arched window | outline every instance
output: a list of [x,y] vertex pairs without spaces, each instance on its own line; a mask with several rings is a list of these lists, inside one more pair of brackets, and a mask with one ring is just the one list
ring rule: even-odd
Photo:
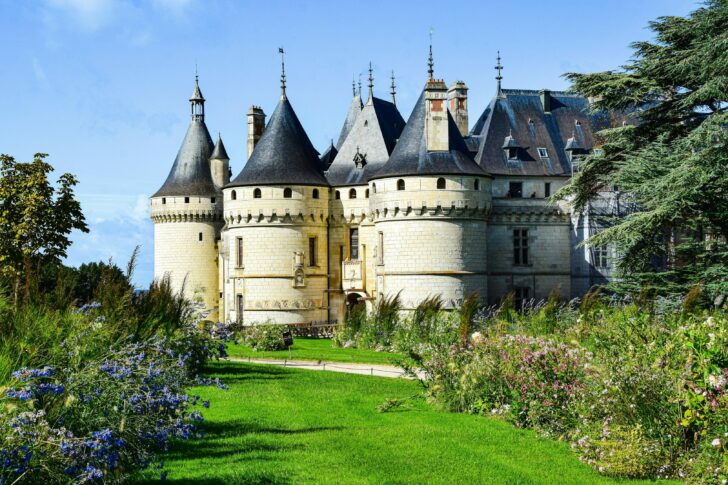
[[376,193],[377,189],[376,191],[376,184],[372,184],[372,188],[374,193]]
[[284,189],[283,193],[283,197],[286,198],[291,198],[292,196],[292,189],[287,187],[287,188]]
[[480,190],[480,180],[478,179],[477,178],[474,182],[474,190]]
[[335,191],[335,199],[338,200],[341,198],[340,195],[340,191],[336,190],[338,191]]
[[349,192],[349,198],[352,199],[356,199],[357,195],[356,193],[356,189],[351,188]]
[[370,189],[366,189],[365,192],[365,198],[369,198],[370,191],[368,190]]
[[237,199],[237,195],[235,190],[234,189],[231,193],[231,200],[235,200]]
[[312,196],[313,199],[319,199],[319,190],[317,189],[313,189]]
[[438,178],[437,181],[437,189],[445,189],[446,187],[446,180],[443,178]]
[[397,182],[397,190],[400,191],[405,190],[405,182],[403,179],[399,179]]
[[261,198],[261,189],[257,188],[254,191],[254,195],[253,193],[254,198],[259,199]]

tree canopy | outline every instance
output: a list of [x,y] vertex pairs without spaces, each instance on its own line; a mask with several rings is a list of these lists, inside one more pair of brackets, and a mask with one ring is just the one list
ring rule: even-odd
[[[625,217],[610,221],[606,228],[588,240],[589,245],[613,244],[619,255],[618,267],[625,281],[636,286],[646,285],[669,291],[681,291],[698,284],[714,296],[728,294],[728,80],[728,0],[710,0],[686,17],[661,17],[649,24],[655,39],[633,43],[633,58],[618,70],[586,74],[566,73],[574,91],[593,100],[593,109],[633,113],[640,120],[634,125],[613,127],[598,133],[603,145],[602,153],[587,156],[569,185],[556,196],[571,199],[577,210],[585,210],[602,189],[613,186],[626,193],[639,210]],[[667,272],[652,271],[655,256],[661,256],[666,262]]]
[[0,275],[13,282],[16,304],[22,281],[25,298],[29,296],[31,283],[40,270],[41,265],[47,263],[57,263],[66,256],[66,252],[71,243],[69,236],[74,229],[88,232],[80,204],[75,198],[73,188],[78,182],[72,174],[66,173],[60,176],[55,185],[50,182],[49,175],[53,170],[52,166],[43,160],[48,155],[37,153],[31,163],[22,163],[7,155],[0,155]]

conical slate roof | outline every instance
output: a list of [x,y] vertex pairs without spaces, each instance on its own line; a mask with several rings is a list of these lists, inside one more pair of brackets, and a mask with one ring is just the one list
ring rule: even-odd
[[336,157],[338,153],[337,149],[333,146],[333,140],[327,148],[323,154],[320,158],[321,166],[327,168],[329,167]]
[[358,116],[363,108],[363,104],[361,98],[358,94],[355,94],[353,98],[342,129],[335,147],[339,151],[345,140],[355,123]]
[[[389,158],[405,125],[404,120],[394,104],[378,98],[372,97],[363,108],[332,164],[328,169],[326,177],[332,186],[364,185]],[[363,157],[366,163],[363,167],[355,165],[354,157]]]
[[454,121],[448,111],[448,127],[449,151],[428,152],[426,148],[425,129],[425,95],[424,90],[415,106],[405,127],[387,163],[373,175],[372,179],[388,177],[419,175],[468,175],[483,176],[487,174],[473,159]]
[[220,135],[218,135],[218,139],[215,145],[214,149],[210,158],[213,159],[226,160],[230,160]]
[[321,162],[318,156],[287,98],[282,96],[251,156],[240,173],[226,186],[273,185],[316,185],[329,186],[321,171]]
[[164,184],[152,197],[169,196],[213,196],[218,192],[212,180],[209,161],[213,148],[213,143],[203,119],[193,120],[191,122],[170,172]]

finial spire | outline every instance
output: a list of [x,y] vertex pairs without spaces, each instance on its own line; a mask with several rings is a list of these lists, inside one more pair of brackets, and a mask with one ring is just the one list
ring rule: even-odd
[[369,82],[368,86],[369,90],[369,99],[371,100],[373,97],[373,71],[371,61],[369,63],[369,76],[368,78]]
[[199,76],[197,72],[197,67],[196,65],[195,74],[195,84],[192,95],[189,100],[191,105],[191,114],[192,120],[199,121],[204,121],[204,104],[205,100],[201,92],[199,85]]
[[391,92],[390,90],[391,95],[392,103],[396,105],[396,98],[395,100],[396,90],[395,79],[394,70],[392,70],[391,73],[391,86],[390,84]]
[[355,77],[353,74],[352,79],[352,96],[355,97],[356,97],[357,93],[356,88],[356,84]]
[[432,49],[432,37],[434,30],[431,26],[429,33],[429,40],[430,38],[429,46],[428,69],[428,77],[431,81],[433,79],[434,71],[434,65]]
[[279,52],[281,56],[281,94],[282,98],[286,98],[286,85],[285,68],[284,57],[285,53],[283,48],[279,46]]
[[503,68],[501,64],[501,59],[499,49],[497,52],[497,64],[495,67],[496,71],[497,69],[497,74],[496,78],[497,82],[497,96],[500,96],[502,93],[501,86],[501,82],[503,78],[501,72]]
[[359,73],[358,88],[358,93],[361,98],[361,89],[362,85],[361,78],[361,73]]

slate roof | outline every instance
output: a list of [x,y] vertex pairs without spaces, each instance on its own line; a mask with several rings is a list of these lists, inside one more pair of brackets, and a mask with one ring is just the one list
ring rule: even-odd
[[[405,126],[405,122],[395,105],[388,101],[372,97],[363,108],[325,175],[330,184],[334,186],[345,186],[366,184],[379,168],[387,162]],[[363,157],[366,163],[363,167],[358,168],[354,161],[355,156]]]
[[339,150],[343,144],[350,131],[354,125],[357,118],[363,108],[363,104],[361,98],[358,94],[355,94],[353,98],[343,126],[336,144],[336,149]]
[[425,99],[423,91],[415,106],[405,127],[387,163],[371,177],[373,179],[398,176],[419,175],[472,175],[487,176],[486,172],[474,161],[466,144],[449,112],[448,113],[448,127],[449,151],[435,152],[426,151],[425,130]]
[[210,157],[211,159],[230,160],[220,135],[218,133],[218,139],[214,147],[214,149]]
[[320,158],[321,166],[327,169],[331,164],[335,158],[338,152],[336,148],[333,144],[333,139],[330,144],[321,156]]
[[257,185],[309,185],[328,186],[328,183],[322,174],[321,163],[318,156],[287,98],[282,96],[251,156],[241,171],[226,187]]
[[213,143],[207,128],[203,120],[199,119],[191,121],[168,177],[162,186],[152,197],[169,196],[213,196],[219,192],[213,182],[210,168],[209,159],[213,149]]
[[[572,144],[589,151],[596,145],[595,132],[628,119],[623,115],[591,112],[587,98],[569,93],[550,91],[551,103],[550,112],[544,112],[539,90],[502,89],[502,95],[494,98],[474,125],[470,136],[480,138],[480,145],[475,159],[488,173],[496,175],[553,176],[571,176],[571,165],[565,149],[569,138],[574,138]],[[503,144],[509,135],[518,142],[518,160],[508,160]],[[540,158],[538,148],[547,149],[548,158]]]

